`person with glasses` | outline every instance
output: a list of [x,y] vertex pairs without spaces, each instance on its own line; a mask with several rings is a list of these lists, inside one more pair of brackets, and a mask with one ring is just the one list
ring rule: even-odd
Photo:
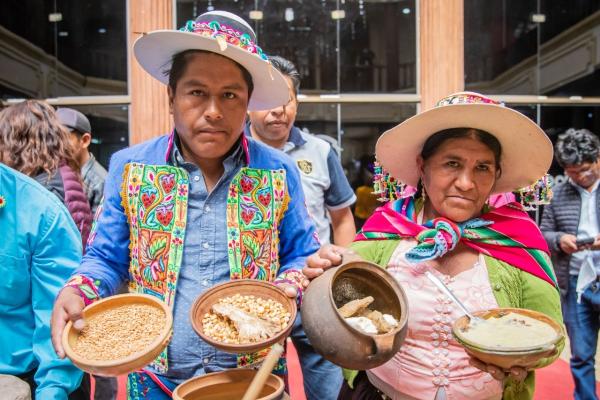
[[598,334],[600,327],[600,266],[600,198],[597,194],[598,184],[600,176],[600,139],[587,129],[569,129],[559,137],[555,147],[555,159],[563,168],[569,180],[554,187],[554,196],[550,205],[545,208],[541,224],[541,229],[554,257],[556,274],[561,291],[563,316],[570,340],[571,354],[571,369],[575,383],[575,399],[596,399],[595,357]]

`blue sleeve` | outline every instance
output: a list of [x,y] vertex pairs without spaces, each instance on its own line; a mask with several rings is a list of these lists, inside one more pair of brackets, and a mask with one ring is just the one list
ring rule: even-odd
[[129,275],[129,226],[121,200],[121,190],[125,161],[118,158],[118,153],[112,157],[107,178],[105,182],[104,199],[93,230],[91,234],[86,253],[80,266],[75,274],[83,275],[95,282],[100,282],[97,285],[100,297],[114,295],[123,282],[127,280]]
[[300,176],[296,167],[292,164],[290,168],[286,168],[286,176],[288,192],[290,198],[287,209],[280,224],[280,233],[279,237],[280,241],[279,255],[280,265],[280,274],[290,270],[300,270],[304,267],[306,258],[317,251],[320,246],[317,238],[315,225],[309,216],[305,203],[304,195],[300,181]]
[[45,220],[32,252],[31,269],[31,289],[32,305],[35,323],[32,340],[33,344],[33,353],[39,364],[34,378],[37,385],[36,397],[40,399],[67,399],[67,394],[79,387],[83,373],[67,359],[58,359],[51,342],[50,325],[52,308],[56,296],[68,278],[79,265],[82,251],[80,234],[66,209],[57,209],[56,214],[46,213]]
[[356,197],[345,175],[340,162],[334,151],[330,148],[327,158],[327,163],[330,181],[330,185],[324,194],[326,207],[333,210],[349,207],[356,201]]

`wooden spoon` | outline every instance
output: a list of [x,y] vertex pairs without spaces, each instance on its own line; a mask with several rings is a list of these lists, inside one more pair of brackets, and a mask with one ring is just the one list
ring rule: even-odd
[[277,343],[271,348],[271,349],[262,364],[255,376],[251,382],[242,399],[243,400],[256,400],[258,397],[267,379],[284,350],[283,346]]

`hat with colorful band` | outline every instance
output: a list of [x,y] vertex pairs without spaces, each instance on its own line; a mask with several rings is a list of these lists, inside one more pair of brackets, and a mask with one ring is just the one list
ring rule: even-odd
[[173,56],[187,50],[202,50],[216,53],[237,62],[249,72],[252,78],[254,88],[248,106],[250,111],[271,109],[286,104],[289,100],[289,92],[287,84],[283,76],[274,68],[270,64],[267,57],[262,50],[256,43],[256,35],[248,23],[236,15],[228,12],[220,11],[210,11],[199,16],[193,21],[188,21],[184,27],[179,30],[159,30],[150,32],[137,39],[133,48],[136,59],[147,72],[162,83],[168,84],[168,71],[170,70]]
[[491,99],[477,93],[469,92],[459,92],[446,97],[439,101],[434,108],[414,116],[384,133],[379,139],[376,145],[376,158],[381,165],[394,179],[411,186],[417,186],[421,175],[416,162],[427,139],[435,133],[452,128],[473,128],[485,131],[497,138],[501,146],[501,175],[496,183],[493,194],[514,191],[534,184],[546,174],[552,162],[553,154],[552,143],[541,128],[533,121],[526,116]]

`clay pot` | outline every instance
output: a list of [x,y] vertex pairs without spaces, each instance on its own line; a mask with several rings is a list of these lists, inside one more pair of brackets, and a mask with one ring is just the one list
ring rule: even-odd
[[[304,295],[301,311],[303,327],[313,347],[326,359],[342,367],[357,370],[371,369],[387,362],[397,353],[407,333],[408,303],[404,291],[392,276],[381,267],[353,256],[344,255],[344,262],[338,267],[326,270],[322,275],[311,282]],[[388,334],[372,335],[366,334],[348,325],[338,312],[338,308],[350,301],[362,298],[372,296],[375,300],[368,308],[390,314],[399,321],[399,325]]]
[[463,316],[457,319],[453,324],[452,328],[453,334],[456,339],[464,348],[467,354],[480,360],[488,364],[492,364],[504,369],[508,370],[513,367],[517,367],[530,368],[535,366],[540,360],[553,354],[558,343],[564,339],[564,331],[562,326],[546,315],[540,312],[526,309],[510,308],[496,308],[496,309],[477,311],[472,315],[486,319],[496,317],[511,312],[521,314],[548,324],[556,331],[556,337],[551,341],[534,346],[526,347],[519,347],[517,342],[514,347],[504,350],[500,350],[469,341],[462,333],[469,324],[469,320],[467,316]]
[[[233,369],[220,372],[210,373],[205,375],[192,378],[184,382],[173,391],[173,400],[222,400],[241,399],[251,382],[257,371],[252,369]],[[284,383],[282,379],[276,375],[270,374],[257,400],[285,400],[290,398],[284,392]]]

